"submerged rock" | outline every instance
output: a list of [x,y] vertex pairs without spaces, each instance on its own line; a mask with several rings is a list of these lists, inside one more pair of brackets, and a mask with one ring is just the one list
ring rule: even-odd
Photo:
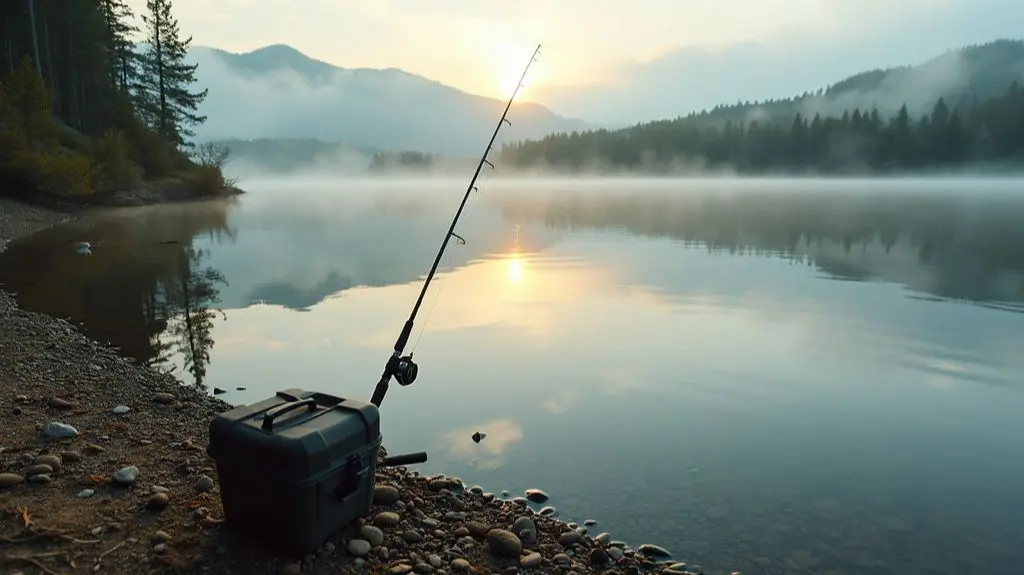
[[547,493],[542,490],[538,489],[528,489],[525,491],[525,495],[528,500],[535,503],[544,503],[550,499],[550,497]]

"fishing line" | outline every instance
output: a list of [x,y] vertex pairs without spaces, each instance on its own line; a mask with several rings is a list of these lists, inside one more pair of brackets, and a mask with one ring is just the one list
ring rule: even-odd
[[[410,350],[410,357],[414,354],[424,334],[429,323],[440,296],[447,282],[442,280],[446,279],[443,275],[439,284],[435,292],[432,303],[428,309],[417,336]],[[469,206],[466,214],[467,220],[475,212],[475,208],[481,201],[477,198],[471,198]],[[452,266],[446,265],[446,273],[452,273]],[[445,257],[450,254],[446,252]]]
[[[496,166],[488,160],[488,155],[492,152],[499,132],[504,124],[511,124],[507,117],[513,102],[523,85],[527,72],[536,59],[540,49],[538,44],[524,70],[517,85],[507,102],[503,112],[477,165],[460,203],[440,246],[414,305],[395,343],[393,353],[389,358],[374,391],[370,402],[379,407],[385,397],[392,377],[402,386],[411,385],[417,377],[418,367],[412,358],[412,353],[402,356],[412,334],[416,318],[430,285],[436,274],[450,240],[454,238],[461,244],[466,244],[465,239],[454,230],[474,191],[480,193],[476,184],[485,163],[493,170]],[[437,291],[427,319],[433,310],[440,292]],[[424,333],[422,329],[417,339],[417,344]],[[475,209],[475,203],[469,209]]]

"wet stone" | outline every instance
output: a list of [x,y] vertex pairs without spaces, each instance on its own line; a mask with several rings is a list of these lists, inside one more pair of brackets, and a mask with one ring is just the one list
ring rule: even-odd
[[525,491],[525,495],[528,500],[535,503],[544,503],[550,499],[550,497],[547,493],[542,490],[538,489],[528,489]]

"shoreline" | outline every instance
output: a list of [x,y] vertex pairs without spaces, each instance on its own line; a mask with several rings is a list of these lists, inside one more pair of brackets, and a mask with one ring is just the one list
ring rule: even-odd
[[[372,514],[349,525],[314,554],[302,558],[281,556],[233,533],[224,523],[215,464],[205,452],[210,419],[233,406],[175,378],[144,366],[89,338],[64,320],[19,308],[13,295],[0,288],[0,408],[7,415],[0,453],[0,564],[25,573],[62,573],[69,569],[68,557],[97,571],[130,575],[159,572],[182,573],[214,570],[223,574],[276,573],[426,573],[469,572],[510,574],[523,572],[629,575],[652,571],[684,574],[683,565],[658,554],[658,547],[630,548],[605,533],[592,537],[587,528],[530,510],[524,498],[506,499],[442,476],[424,477],[406,468],[378,469]],[[70,220],[87,210],[66,211],[0,198],[0,253],[8,242]],[[125,485],[113,478],[120,473],[135,476]],[[54,431],[64,430],[68,437],[46,437]]]

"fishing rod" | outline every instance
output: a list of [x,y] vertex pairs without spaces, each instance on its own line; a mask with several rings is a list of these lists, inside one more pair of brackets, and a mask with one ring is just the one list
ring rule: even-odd
[[377,383],[370,402],[379,407],[389,388],[390,381],[393,377],[402,387],[410,385],[416,380],[418,368],[411,355],[402,356],[411,335],[416,317],[450,240],[454,237],[462,245],[466,241],[454,231],[472,191],[477,190],[476,182],[485,163],[492,169],[496,166],[487,159],[493,147],[496,138],[503,124],[512,125],[507,116],[513,102],[523,84],[530,66],[535,62],[541,46],[537,45],[520,78],[519,82],[511,95],[484,151],[442,242],[410,314],[394,346],[393,352],[386,364],[380,379]]

